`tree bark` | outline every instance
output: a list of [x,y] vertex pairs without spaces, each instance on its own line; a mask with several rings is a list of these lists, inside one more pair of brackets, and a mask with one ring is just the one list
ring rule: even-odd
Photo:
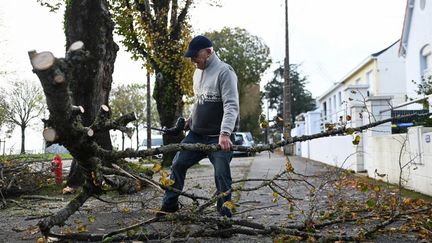
[[122,151],[124,151],[125,147],[124,146],[125,140],[125,136],[123,131],[122,133]]
[[139,124],[137,123],[135,123],[136,133],[136,139],[137,151],[139,148],[139,142],[140,144],[139,139]]
[[[112,76],[116,54],[119,48],[113,39],[112,33],[114,28],[114,24],[108,10],[108,3],[104,0],[94,0],[90,1],[84,0],[74,0],[69,2],[65,13],[65,20],[66,46],[70,46],[77,41],[83,41],[85,48],[90,54],[90,58],[83,64],[73,70],[68,76],[71,83],[70,87],[72,92],[73,105],[82,106],[85,111],[82,115],[83,125],[88,127],[92,124],[101,105],[108,105],[109,92],[111,90]],[[112,145],[108,130],[95,134],[97,143],[102,147],[106,149],[112,149]]]
[[24,154],[25,154],[25,128],[26,128],[23,124],[21,127],[21,152],[19,153]]
[[[158,112],[160,118],[161,126],[169,128],[174,126],[177,118],[181,116],[183,111],[184,105],[182,94],[177,90],[181,90],[179,86],[175,81],[175,77],[168,74],[165,74],[161,71],[156,70],[156,80],[154,89],[154,93],[153,97],[155,98]],[[184,137],[184,133],[181,133],[177,136],[163,134],[163,141],[164,145],[176,143],[180,143]],[[175,153],[168,153],[163,155],[163,160],[162,165],[166,167],[170,166],[175,155]]]

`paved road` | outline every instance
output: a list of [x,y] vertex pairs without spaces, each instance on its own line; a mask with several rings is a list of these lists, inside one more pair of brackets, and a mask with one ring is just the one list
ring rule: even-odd
[[[238,206],[234,219],[245,219],[266,225],[274,225],[279,226],[289,224],[297,224],[303,220],[301,210],[307,211],[309,206],[313,203],[310,199],[310,187],[303,182],[296,181],[301,177],[292,175],[281,177],[285,180],[276,182],[280,186],[278,190],[293,198],[291,203],[279,196],[276,201],[272,190],[267,187],[258,190],[237,192],[233,194],[233,198]],[[76,213],[66,222],[66,228],[76,229],[76,221],[87,222],[88,215],[93,215],[97,218],[96,222],[87,225],[89,232],[102,233],[130,225],[146,218],[153,217],[154,213],[148,212],[159,207],[162,194],[150,187],[141,192],[131,195],[112,195],[108,197],[109,201],[131,201],[126,203],[110,204],[91,199]],[[24,208],[17,206],[5,211],[0,211],[0,226],[3,230],[0,234],[0,242],[9,242],[3,239],[10,239],[15,242],[19,241],[34,242],[38,235],[31,233],[38,221],[38,216],[46,214],[63,207],[75,195],[67,195],[64,202],[44,201],[35,205],[32,201],[22,201]],[[234,188],[240,186],[245,189],[256,187],[263,182],[251,179],[269,179],[286,169],[286,157],[279,152],[271,153],[264,152],[252,157],[235,157],[231,164],[232,175],[234,181],[249,179],[250,181],[233,184]],[[211,197],[215,189],[213,175],[213,168],[208,160],[202,160],[199,166],[192,167],[188,172],[186,181],[185,190],[206,197]],[[302,158],[293,156],[289,158],[295,172],[309,176],[334,170],[334,168]],[[208,238],[189,242],[274,242],[273,236],[255,236],[237,235],[228,239]],[[398,238],[392,238],[386,237],[376,238],[377,242],[413,242],[415,238],[412,234]],[[325,207],[328,201],[325,194],[316,205]],[[353,198],[358,196],[358,190],[352,190],[344,196]],[[318,185],[321,179],[309,177],[308,182]],[[70,165],[70,161],[64,161],[64,171],[66,176]],[[187,208],[193,202],[186,198],[180,198]],[[166,230],[169,225],[164,224],[159,227]],[[36,219],[28,220],[30,215],[34,215]],[[294,205],[294,210],[290,211],[290,205]],[[143,203],[132,203],[134,201]]]

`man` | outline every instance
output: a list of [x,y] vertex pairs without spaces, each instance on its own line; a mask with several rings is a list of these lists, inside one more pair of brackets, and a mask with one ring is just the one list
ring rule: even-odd
[[[239,98],[237,84],[237,77],[232,67],[221,61],[213,51],[212,42],[204,36],[199,35],[193,38],[190,43],[187,51],[184,56],[189,58],[197,66],[193,77],[193,87],[196,100],[191,115],[186,122],[185,126],[185,130],[190,130],[182,143],[220,144],[221,151],[208,153],[197,151],[181,151],[176,154],[171,167],[171,179],[175,181],[172,187],[182,190],[183,188],[187,169],[196,164],[203,158],[208,157],[213,165],[214,169],[214,174],[217,193],[230,192],[225,196],[220,198],[217,202],[217,208],[220,215],[230,217],[232,216],[230,210],[224,206],[224,202],[232,200],[230,191],[232,182],[230,168],[230,164],[232,157],[232,153],[231,149],[233,137],[231,134],[238,128],[239,120]],[[174,212],[178,210],[178,194],[172,191],[166,190],[163,200],[161,211],[166,212]]]

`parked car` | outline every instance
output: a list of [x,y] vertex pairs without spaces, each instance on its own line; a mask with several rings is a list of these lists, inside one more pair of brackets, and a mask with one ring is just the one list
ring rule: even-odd
[[[152,136],[151,139],[151,148],[155,148],[159,147],[163,145],[163,140],[162,136]],[[142,144],[139,148],[139,150],[143,150],[147,149],[147,138],[145,138],[142,143]],[[161,154],[156,154],[158,155],[154,155],[153,157],[161,159],[164,156]]]
[[[249,132],[235,132],[235,139],[234,144],[248,147],[252,147],[255,146],[255,142],[251,133]],[[255,156],[255,152],[251,153],[252,152],[238,151],[234,151],[234,155],[238,155]]]

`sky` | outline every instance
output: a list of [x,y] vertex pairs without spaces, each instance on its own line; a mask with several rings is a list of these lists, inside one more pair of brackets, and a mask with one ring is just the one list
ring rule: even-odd
[[[385,48],[401,37],[406,0],[288,0],[290,60],[291,64],[300,64],[300,71],[308,80],[306,87],[315,98],[328,89],[370,55]],[[7,80],[22,79],[37,82],[36,75],[32,74],[27,52],[31,50],[42,51],[51,51],[56,57],[64,57],[63,13],[51,13],[33,0],[0,0],[0,66],[12,73],[0,77],[0,87],[5,87]],[[190,11],[191,21],[196,35],[209,31],[219,30],[226,26],[244,28],[250,33],[259,37],[269,47],[274,64],[262,77],[261,87],[271,79],[273,70],[283,61],[285,53],[285,0],[220,0],[221,7],[213,7],[202,0]],[[120,46],[113,76],[115,85],[145,81],[145,74],[139,63],[130,60],[130,55]]]

